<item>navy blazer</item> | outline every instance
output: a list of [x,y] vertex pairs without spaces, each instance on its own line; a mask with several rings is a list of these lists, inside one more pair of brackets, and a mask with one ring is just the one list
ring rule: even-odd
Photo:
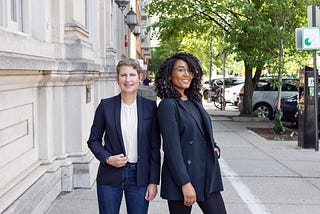
[[[101,101],[96,110],[89,139],[87,142],[88,146],[100,163],[97,176],[97,184],[104,185],[110,185],[117,186],[121,185],[121,179],[123,167],[117,168],[107,164],[105,161],[107,156],[116,155],[121,153],[126,154],[121,129],[120,119],[121,105],[121,96],[119,95],[109,98],[101,100]],[[161,142],[159,129],[156,115],[157,109],[156,102],[142,97],[138,95],[137,98],[138,124],[138,150],[137,173],[137,186],[146,186],[149,184],[159,184],[160,174],[160,146]]]
[[161,101],[158,108],[158,115],[159,124],[163,140],[164,159],[161,176],[161,197],[170,200],[183,200],[182,186],[190,181],[196,190],[197,201],[203,201],[205,196],[212,192],[222,191],[223,187],[220,169],[218,161],[218,156],[213,147],[219,148],[214,141],[212,126],[210,117],[203,107],[201,102],[193,102],[202,118],[202,123],[198,114],[194,111],[181,99],[168,98]]

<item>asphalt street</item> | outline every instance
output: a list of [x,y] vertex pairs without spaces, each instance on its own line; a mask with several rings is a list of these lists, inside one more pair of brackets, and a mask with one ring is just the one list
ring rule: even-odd
[[[273,121],[261,121],[238,117],[239,113],[235,107],[228,106],[225,111],[216,110],[211,103],[204,103],[207,110],[212,117],[214,130],[214,136],[220,147],[222,152],[220,163],[223,176],[223,181],[225,190],[222,194],[229,214],[293,214],[297,213],[302,214],[320,214],[320,153],[312,149],[299,149],[297,141],[277,141],[267,140],[247,129],[247,127],[273,127]],[[69,193],[63,193],[57,198],[47,212],[47,214],[59,214],[64,213],[73,214],[79,214],[98,213],[98,209],[95,184],[91,189],[76,189]],[[150,203],[149,214],[167,214],[168,212],[166,201],[158,197]],[[198,206],[194,204],[192,212],[194,214],[202,213]],[[125,206],[122,202],[121,214],[126,213]]]

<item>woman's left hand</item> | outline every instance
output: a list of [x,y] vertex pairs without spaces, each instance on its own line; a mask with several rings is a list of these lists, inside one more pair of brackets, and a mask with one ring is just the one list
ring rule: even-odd
[[146,200],[149,201],[153,200],[156,196],[157,194],[157,185],[155,184],[149,184],[147,188],[146,194],[145,197]]
[[184,205],[187,206],[192,206],[196,201],[196,193],[194,188],[192,184],[191,183],[191,182],[188,183],[182,186],[182,190],[184,198]]

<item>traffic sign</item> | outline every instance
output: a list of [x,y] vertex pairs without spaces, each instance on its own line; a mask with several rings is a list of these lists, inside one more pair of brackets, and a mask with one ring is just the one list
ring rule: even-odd
[[315,50],[320,49],[320,28],[316,27],[313,27],[309,28],[302,28],[302,49],[305,50]]

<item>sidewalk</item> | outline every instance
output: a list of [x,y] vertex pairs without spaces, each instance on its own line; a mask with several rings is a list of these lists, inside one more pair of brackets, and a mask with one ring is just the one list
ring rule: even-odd
[[[315,149],[297,149],[297,141],[269,141],[248,130],[246,127],[273,127],[272,121],[259,122],[255,121],[237,120],[236,121],[232,117],[237,117],[239,113],[230,107],[223,111],[215,110],[213,106],[208,103],[203,103],[208,111],[213,117],[214,136],[222,151],[222,157],[220,161],[225,191],[222,192],[228,212],[230,214],[262,214],[266,213],[279,214],[291,214],[295,213],[304,214],[313,214],[320,213],[320,153],[313,150]],[[76,189],[70,193],[62,194],[57,198],[46,214],[59,214],[64,213],[73,214],[98,213],[98,209],[95,185],[90,189]],[[150,203],[149,214],[168,214],[166,201],[161,199],[158,194],[157,198]],[[202,213],[196,205],[193,207],[192,214]],[[121,214],[126,213],[124,203],[121,209]]]

